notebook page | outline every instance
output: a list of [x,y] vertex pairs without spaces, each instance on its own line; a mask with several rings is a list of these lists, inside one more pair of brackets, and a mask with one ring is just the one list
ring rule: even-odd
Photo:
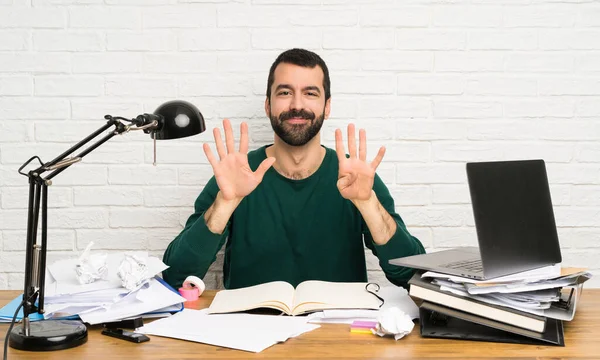
[[222,290],[217,293],[209,308],[209,313],[223,313],[244,311],[263,307],[267,307],[277,309],[289,313],[294,296],[294,289],[292,285],[288,283],[280,281],[276,281],[239,289],[227,290]]
[[319,281],[306,281],[298,285],[294,302],[294,314],[300,314],[308,311],[328,309],[379,309],[381,302],[379,299],[365,289],[367,283],[361,282],[343,283]]

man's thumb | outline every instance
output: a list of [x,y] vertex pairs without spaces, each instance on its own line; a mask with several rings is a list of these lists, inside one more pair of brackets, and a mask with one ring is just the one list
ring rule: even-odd
[[275,163],[276,159],[273,157],[268,157],[267,159],[263,160],[255,172],[256,175],[260,177],[259,178],[262,182],[262,179],[267,170]]
[[348,186],[350,182],[350,177],[346,175],[346,176],[341,177],[337,182],[337,187],[341,189],[342,189]]

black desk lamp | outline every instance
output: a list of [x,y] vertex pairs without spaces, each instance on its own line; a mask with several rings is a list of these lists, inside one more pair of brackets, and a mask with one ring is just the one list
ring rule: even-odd
[[[45,163],[37,156],[32,157],[19,168],[19,173],[29,178],[29,190],[27,236],[24,290],[23,299],[16,312],[8,332],[10,346],[19,350],[40,351],[59,350],[77,346],[87,342],[87,328],[80,320],[44,320],[30,323],[28,315],[34,313],[44,314],[44,295],[47,241],[47,204],[48,186],[52,184],[51,179],[57,175],[114,136],[132,130],[142,130],[154,138],[154,164],[156,164],[156,140],[176,139],[198,134],[206,130],[203,116],[195,106],[185,101],[171,101],[161,105],[151,114],[146,113],[131,119],[106,115],[106,124],[50,162]],[[115,125],[115,129],[75,156],[68,158],[67,157],[108,129]],[[37,244],[37,234],[40,206],[42,211],[41,244]],[[26,173],[21,171],[36,158],[41,166]],[[13,328],[15,317],[22,306],[23,308],[23,323]],[[46,171],[51,171],[48,175],[42,176]]]

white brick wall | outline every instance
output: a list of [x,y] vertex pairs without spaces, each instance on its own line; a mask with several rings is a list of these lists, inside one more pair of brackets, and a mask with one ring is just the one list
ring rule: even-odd
[[[48,161],[102,125],[105,114],[133,117],[174,98],[189,100],[199,106],[211,129],[225,117],[250,123],[251,148],[270,142],[273,134],[262,109],[268,68],[279,52],[290,47],[305,47],[320,53],[330,66],[333,98],[331,117],[323,129],[323,143],[333,147],[333,130],[352,121],[367,129],[370,153],[383,144],[388,150],[379,172],[396,200],[397,209],[414,235],[430,250],[477,244],[464,166],[467,161],[541,157],[546,159],[565,265],[587,266],[600,276],[600,209],[600,2],[596,0],[405,0],[11,0],[0,0],[0,289],[22,288],[25,241],[27,180],[16,172],[22,162],[35,154]],[[152,166],[152,145],[145,134],[132,133],[114,139],[56,178],[50,190],[49,261],[79,253],[91,240],[103,251],[145,249],[159,257],[190,215],[195,197],[213,174],[200,145],[212,141],[210,131],[195,138],[158,144],[158,167]],[[213,288],[220,285],[221,254],[205,279]],[[383,279],[376,260],[369,253],[368,270],[372,279]],[[600,278],[591,280],[589,286],[600,286]]]

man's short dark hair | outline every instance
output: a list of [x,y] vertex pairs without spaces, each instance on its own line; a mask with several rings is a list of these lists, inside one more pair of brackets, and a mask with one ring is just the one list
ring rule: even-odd
[[293,48],[294,49],[287,50],[279,55],[271,66],[268,77],[268,79],[266,95],[270,102],[271,88],[274,82],[274,73],[277,66],[281,63],[287,63],[309,68],[313,68],[318,65],[322,69],[324,76],[323,81],[323,85],[325,96],[325,102],[331,97],[330,88],[330,79],[327,66],[324,61],[320,56],[313,52],[305,49]]

